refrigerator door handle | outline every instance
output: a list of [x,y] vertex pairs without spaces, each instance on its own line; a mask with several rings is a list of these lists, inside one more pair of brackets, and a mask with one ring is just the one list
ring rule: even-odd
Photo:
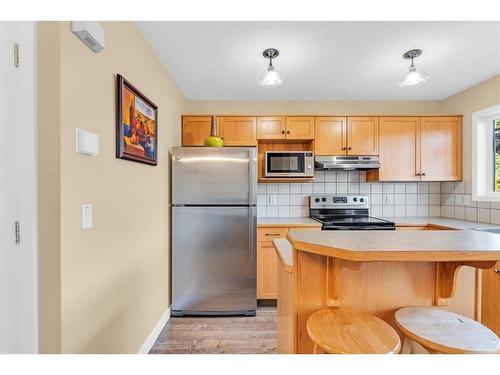
[[257,177],[256,176],[256,149],[252,148],[250,148],[248,152],[249,152],[249,195],[248,200],[250,205],[256,204],[256,199],[255,197],[256,193],[255,191],[257,182],[256,181]]
[[248,227],[249,233],[249,258],[252,264],[253,263],[255,262],[256,243],[255,239],[256,233],[256,211],[255,207],[250,207],[249,211],[249,229]]

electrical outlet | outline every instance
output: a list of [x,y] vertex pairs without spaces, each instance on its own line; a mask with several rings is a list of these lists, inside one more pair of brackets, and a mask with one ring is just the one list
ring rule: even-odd
[[464,195],[463,198],[463,202],[464,206],[470,206],[471,204],[471,196],[467,195]]
[[274,194],[270,194],[272,195],[268,195],[268,205],[278,205],[278,195]]
[[456,194],[455,197],[455,205],[458,206],[463,206],[464,204],[464,196],[460,194]]
[[389,205],[393,204],[393,199],[394,201],[393,194],[386,194],[385,197],[385,204]]

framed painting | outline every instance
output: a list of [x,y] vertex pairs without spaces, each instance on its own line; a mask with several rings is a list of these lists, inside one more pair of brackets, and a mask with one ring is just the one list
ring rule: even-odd
[[122,76],[117,74],[117,112],[116,135],[116,157],[122,159],[130,160],[151,165],[157,165],[158,155],[158,139],[157,106],[152,102],[131,84]]

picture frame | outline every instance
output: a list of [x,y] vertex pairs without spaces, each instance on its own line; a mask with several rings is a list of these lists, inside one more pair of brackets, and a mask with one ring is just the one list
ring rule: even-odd
[[117,86],[116,145],[116,157],[118,158],[156,166],[158,161],[158,107],[120,74],[117,74]]

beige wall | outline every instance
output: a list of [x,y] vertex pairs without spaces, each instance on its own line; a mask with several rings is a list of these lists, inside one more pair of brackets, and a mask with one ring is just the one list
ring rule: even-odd
[[477,111],[487,108],[491,106],[500,104],[500,74],[490,79],[457,94],[441,102],[441,111],[444,113],[458,113],[463,114],[463,176],[464,180],[471,180],[472,172],[472,114]]
[[[40,275],[41,297],[40,325],[60,326],[60,331],[41,330],[40,350],[44,352],[83,353],[136,353],[170,304],[169,245],[169,148],[180,143],[180,116],[185,110],[185,100],[135,25],[130,22],[101,22],[106,34],[106,49],[95,54],[71,33],[70,23],[39,23],[40,77],[54,76],[53,82],[40,81],[40,98],[51,102],[52,116],[40,117],[40,142],[49,137],[45,129],[53,131],[51,159],[43,155],[49,146],[40,148],[41,171],[48,170],[54,178],[51,184],[41,172],[40,214],[41,232],[48,228],[51,238],[40,237],[40,247],[55,255],[60,264],[60,281],[52,274],[57,265],[41,264]],[[156,167],[115,158],[115,73],[121,74],[158,105],[159,140],[158,149],[159,159]],[[75,153],[74,133],[77,126],[96,133],[100,136],[100,154],[96,157],[88,157]],[[93,204],[93,228],[85,231],[80,230],[80,204]],[[54,215],[49,215],[49,207],[42,207],[46,196],[60,198],[60,207],[54,206]],[[58,70],[54,56],[47,52],[46,47],[59,52],[60,65]],[[60,310],[60,322],[48,315],[51,310]],[[60,307],[46,305],[57,301],[56,295],[60,295]],[[47,191],[52,184],[55,191]]]
[[39,296],[39,347],[41,352],[57,353],[61,351],[61,271],[60,267],[61,233],[60,223],[61,217],[61,207],[60,196],[61,192],[60,115],[60,29],[57,23],[39,23],[38,30],[38,155],[38,240]]
[[186,114],[239,114],[274,115],[278,114],[291,115],[337,115],[348,114],[353,115],[360,114],[436,114],[440,113],[440,103],[436,101],[188,101],[186,109]]

